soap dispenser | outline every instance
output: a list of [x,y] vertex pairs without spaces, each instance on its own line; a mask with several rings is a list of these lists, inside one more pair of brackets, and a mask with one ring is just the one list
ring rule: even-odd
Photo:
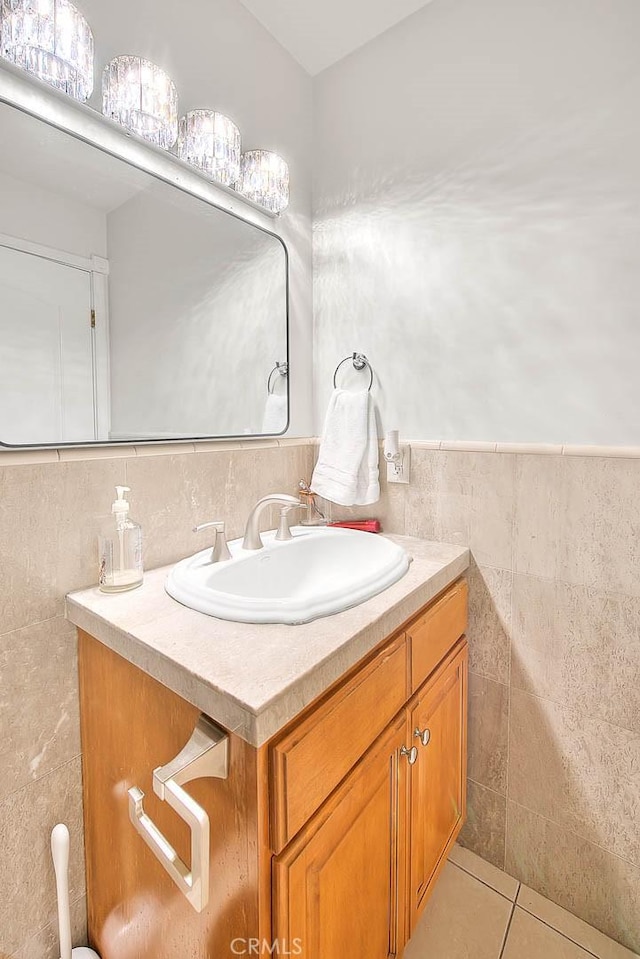
[[99,589],[105,592],[118,592],[128,590],[139,586],[143,580],[142,549],[142,527],[129,518],[129,504],[123,494],[130,492],[130,488],[125,486],[116,486],[117,497],[112,505],[111,512],[115,521],[104,534],[99,537]]

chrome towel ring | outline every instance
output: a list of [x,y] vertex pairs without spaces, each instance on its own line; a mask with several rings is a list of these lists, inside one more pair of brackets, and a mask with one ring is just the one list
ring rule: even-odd
[[288,363],[286,362],[279,363],[277,360],[275,366],[269,375],[268,379],[267,390],[270,395],[272,393],[275,386],[275,379],[272,384],[272,379],[276,373],[285,378],[288,374]]
[[339,370],[343,364],[351,360],[356,371],[363,371],[366,367],[369,371],[370,379],[367,389],[370,393],[373,383],[373,370],[366,356],[361,353],[355,352],[350,356],[348,356],[339,362],[335,370],[333,378],[333,383],[334,389],[337,388],[337,375]]

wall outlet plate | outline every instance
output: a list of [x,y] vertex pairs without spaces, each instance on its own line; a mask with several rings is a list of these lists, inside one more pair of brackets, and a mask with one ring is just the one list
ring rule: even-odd
[[411,449],[409,445],[400,445],[401,460],[397,463],[387,462],[387,483],[392,483],[408,485],[410,482],[410,471]]

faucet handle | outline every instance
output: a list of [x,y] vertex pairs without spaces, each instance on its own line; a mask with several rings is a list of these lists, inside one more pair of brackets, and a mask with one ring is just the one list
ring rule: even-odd
[[225,532],[225,525],[224,521],[211,521],[197,526],[193,528],[193,532],[196,533],[208,528],[215,529],[215,539],[211,554],[211,562],[215,563],[231,559],[231,556],[226,539]]
[[295,510],[308,508],[307,504],[303,503],[299,503],[294,505],[287,505],[280,508],[280,516],[278,528],[275,538],[278,541],[285,541],[293,539],[290,529],[289,522],[289,513]]

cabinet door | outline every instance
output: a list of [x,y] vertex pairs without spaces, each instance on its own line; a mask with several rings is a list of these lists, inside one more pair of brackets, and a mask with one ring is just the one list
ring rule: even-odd
[[342,959],[346,956],[386,959],[400,954],[404,945],[404,923],[398,923],[399,901],[404,912],[406,866],[404,858],[405,798],[407,763],[400,751],[408,733],[405,711],[391,724],[330,799],[297,837],[274,861],[273,887],[274,899],[274,934],[282,953],[286,949],[304,959]]
[[464,820],[466,792],[466,718],[467,647],[463,640],[413,700],[410,715],[412,744],[418,747],[418,758],[411,770],[408,855],[409,861],[410,929],[412,933],[446,853],[455,840]]

